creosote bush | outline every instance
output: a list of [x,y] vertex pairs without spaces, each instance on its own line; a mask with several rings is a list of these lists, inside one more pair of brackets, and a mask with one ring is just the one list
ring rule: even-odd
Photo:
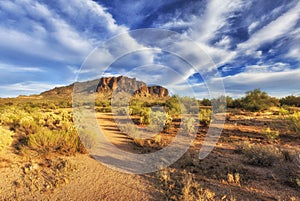
[[280,161],[283,157],[281,152],[275,147],[271,145],[259,145],[247,143],[242,143],[244,144],[239,145],[238,150],[240,153],[244,154],[246,158],[246,162],[252,165],[263,167],[267,167],[271,166],[276,162]]
[[74,128],[67,131],[63,130],[50,130],[46,128],[43,128],[37,133],[29,135],[27,141],[28,147],[31,149],[41,153],[57,152],[64,153],[68,153],[85,152],[83,147],[76,132]]

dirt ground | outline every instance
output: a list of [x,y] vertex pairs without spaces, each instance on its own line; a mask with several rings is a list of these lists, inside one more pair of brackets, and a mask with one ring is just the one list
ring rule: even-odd
[[[65,156],[55,155],[40,157],[33,154],[25,157],[14,154],[12,148],[0,156],[0,200],[166,200],[164,193],[160,188],[157,173],[142,175],[135,175],[118,172],[107,167],[86,154],[80,154],[73,156]],[[278,162],[272,167],[258,167],[245,163],[244,156],[236,152],[236,144],[245,141],[266,145],[272,144],[261,135],[261,130],[269,126],[274,127],[280,131],[281,135],[280,140],[271,143],[292,153],[300,152],[300,141],[299,136],[293,137],[285,133],[284,127],[265,117],[255,117],[248,119],[236,116],[229,119],[225,125],[222,135],[216,147],[208,157],[201,161],[197,160],[199,150],[208,128],[200,127],[197,139],[187,153],[177,162],[169,168],[175,184],[183,179],[182,171],[187,171],[193,174],[195,179],[203,187],[211,190],[216,193],[216,200],[230,200],[225,195],[232,195],[237,200],[300,200],[300,189],[283,183],[285,175],[289,167],[288,162]],[[108,139],[123,150],[135,152],[137,151],[132,142],[122,134],[114,125],[110,114],[97,113],[98,120]],[[239,173],[239,181],[227,178],[229,174],[235,175]],[[181,190],[174,188],[174,195]],[[174,134],[176,130],[171,130],[170,135]]]

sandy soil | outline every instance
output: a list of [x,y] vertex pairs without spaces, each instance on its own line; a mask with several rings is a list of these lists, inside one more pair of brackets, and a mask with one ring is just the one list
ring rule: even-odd
[[[55,156],[49,156],[49,158],[36,158],[33,156],[23,157],[13,154],[13,150],[7,150],[5,155],[0,156],[0,200],[127,200],[159,200],[156,188],[150,183],[140,176],[131,174],[122,173],[109,168],[99,162],[88,155],[78,155],[69,157]],[[102,114],[105,116],[98,116],[101,126],[106,127],[105,131],[110,141],[126,150],[132,149],[132,144],[120,135],[117,129],[109,128],[110,120],[108,114]]]

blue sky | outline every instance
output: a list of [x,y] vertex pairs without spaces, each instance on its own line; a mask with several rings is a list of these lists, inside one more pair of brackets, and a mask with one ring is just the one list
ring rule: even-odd
[[[39,93],[57,86],[67,85],[75,81],[78,71],[82,64],[93,49],[104,43],[110,38],[129,31],[142,28],[160,28],[178,32],[180,36],[190,38],[210,57],[215,64],[221,76],[208,78],[206,82],[211,84],[222,80],[227,94],[236,97],[243,95],[245,91],[260,88],[272,95],[280,97],[291,94],[300,94],[300,0],[255,0],[251,1],[237,0],[177,0],[151,1],[141,0],[137,1],[129,0],[74,0],[70,1],[62,0],[53,1],[43,0],[28,0],[18,1],[12,0],[0,2],[0,97],[9,97]],[[142,79],[141,74],[147,72],[147,77],[152,77],[147,81],[163,79],[159,76],[163,70],[163,66],[177,66],[177,74],[186,79],[193,85],[198,97],[204,97],[205,86],[200,76],[183,64],[173,56],[159,50],[138,52],[116,61],[112,67],[107,70],[106,75],[122,74],[128,72],[132,66],[144,66],[130,74]],[[120,39],[123,46],[114,48],[141,48],[146,46],[140,36],[129,34]],[[173,87],[185,90],[185,85],[182,79],[177,79]],[[188,50],[190,45],[182,46],[182,50]],[[163,38],[159,38],[163,44]]]

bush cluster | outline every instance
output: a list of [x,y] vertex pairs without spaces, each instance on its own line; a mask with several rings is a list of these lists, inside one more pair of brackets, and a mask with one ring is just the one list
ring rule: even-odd
[[[58,110],[54,110],[51,112],[45,112],[42,110],[27,111],[13,106],[5,108],[1,111],[0,116],[0,126],[4,126],[15,132],[17,137],[19,140],[16,144],[17,149],[25,150],[28,148],[36,151],[40,153],[53,152],[69,153],[82,152],[86,152],[82,145],[80,141],[77,133],[74,128],[73,123],[73,118],[71,112],[66,112],[68,111],[62,109]],[[11,131],[3,131],[4,134]]]

